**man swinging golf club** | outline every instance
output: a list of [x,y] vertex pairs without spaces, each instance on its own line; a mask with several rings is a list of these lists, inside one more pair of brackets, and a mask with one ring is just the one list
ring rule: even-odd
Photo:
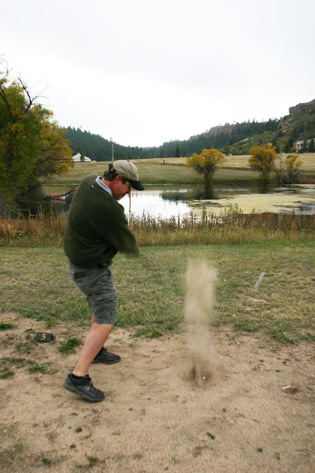
[[105,397],[103,392],[95,388],[88,373],[89,368],[92,363],[99,363],[112,364],[120,361],[120,356],[108,352],[103,346],[111,331],[116,321],[117,301],[117,295],[110,267],[114,256],[119,250],[128,254],[138,255],[139,251],[135,238],[128,226],[123,207],[117,202],[126,194],[130,194],[131,188],[142,190],[137,167],[129,161],[119,160],[110,164],[108,169],[102,177],[92,174],[84,178],[79,185],[73,197],[67,221],[64,244],[65,253],[69,261],[69,271],[75,283],[87,297],[93,312],[91,320],[91,326],[86,338],[78,361],[73,371],[67,377],[63,385],[68,390],[79,395],[86,400],[94,402],[102,401]]

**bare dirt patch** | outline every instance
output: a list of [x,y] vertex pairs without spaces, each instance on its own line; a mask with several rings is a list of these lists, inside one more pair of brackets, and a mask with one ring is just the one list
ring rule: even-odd
[[[197,386],[192,379],[183,376],[183,366],[187,366],[191,355],[186,334],[175,334],[156,339],[133,338],[131,330],[114,329],[106,348],[121,355],[123,361],[113,366],[92,365],[90,373],[95,385],[106,392],[106,401],[96,404],[87,403],[62,388],[63,381],[77,359],[77,354],[65,355],[58,351],[58,345],[69,337],[69,331],[60,325],[49,330],[57,337],[54,343],[36,344],[31,342],[35,333],[45,328],[40,322],[5,313],[0,315],[0,321],[15,324],[14,328],[0,331],[1,357],[2,365],[10,362],[14,375],[0,381],[0,461],[2,473],[21,472],[119,472],[150,473],[165,472],[216,472],[233,473],[248,472],[309,473],[313,471],[315,458],[314,449],[315,422],[314,417],[315,382],[314,373],[314,344],[308,341],[292,346],[280,346],[261,334],[240,335],[222,327],[212,329],[210,345],[216,349],[217,368],[211,377]],[[46,366],[46,372],[28,372],[35,363]],[[78,329],[70,335],[84,340],[85,330]]]

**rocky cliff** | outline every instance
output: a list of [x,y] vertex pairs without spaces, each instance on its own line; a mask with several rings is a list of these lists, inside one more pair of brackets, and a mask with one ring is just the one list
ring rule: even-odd
[[292,115],[298,113],[308,112],[311,111],[315,111],[315,99],[311,101],[306,103],[302,103],[295,106],[289,108],[289,114]]

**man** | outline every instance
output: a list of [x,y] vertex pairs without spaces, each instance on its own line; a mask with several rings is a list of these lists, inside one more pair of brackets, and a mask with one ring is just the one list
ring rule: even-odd
[[72,373],[68,375],[63,385],[68,390],[79,395],[86,400],[94,402],[102,401],[105,397],[103,392],[94,387],[88,373],[91,363],[100,363],[111,364],[121,361],[119,356],[108,352],[103,346],[116,321],[117,295],[113,280],[110,266],[113,258],[118,251],[138,255],[138,247],[134,236],[128,227],[123,207],[117,202],[125,195],[130,193],[132,187],[138,190],[143,190],[137,168],[134,164],[128,161],[120,160],[110,164],[108,169],[102,177],[93,174],[86,177],[82,180],[73,197],[67,221],[64,244],[65,253],[69,260],[69,271],[75,283],[87,297],[93,312],[91,320],[91,325],[78,361]]

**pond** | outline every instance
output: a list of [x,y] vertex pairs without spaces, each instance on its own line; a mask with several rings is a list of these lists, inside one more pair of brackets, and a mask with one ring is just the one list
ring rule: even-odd
[[183,217],[192,214],[199,217],[204,210],[210,215],[219,215],[228,209],[237,205],[239,209],[245,213],[257,212],[290,213],[294,210],[294,214],[315,215],[315,185],[293,185],[285,187],[274,187],[262,188],[257,185],[232,186],[216,185],[211,189],[205,189],[201,187],[186,186],[185,188],[176,188],[168,186],[146,186],[145,191],[132,191],[130,203],[128,195],[119,202],[124,206],[126,215],[131,211],[134,216],[139,217],[145,214],[155,218]]
[[[216,183],[213,188],[206,189],[202,186],[188,185],[184,187],[177,187],[166,185],[146,185],[144,191],[132,191],[130,200],[126,195],[120,202],[124,208],[127,216],[131,213],[136,217],[147,215],[156,218],[168,219],[172,217],[181,217],[191,215],[200,216],[204,210],[209,215],[219,215],[228,209],[237,206],[243,213],[247,214],[253,212],[291,213],[307,215],[315,215],[315,184],[307,185],[294,185],[283,187],[262,187],[257,184],[242,184],[230,186]],[[60,209],[62,213],[67,213],[69,207],[64,203],[60,203]],[[66,192],[65,188],[58,193]]]

